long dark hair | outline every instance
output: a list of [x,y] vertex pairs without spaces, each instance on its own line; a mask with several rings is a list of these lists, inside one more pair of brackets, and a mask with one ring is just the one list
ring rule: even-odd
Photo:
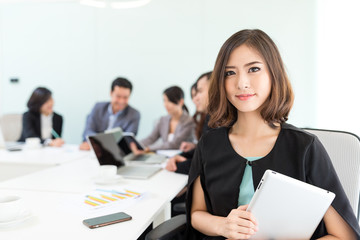
[[[190,94],[192,100],[195,96],[197,91],[197,82],[193,83],[193,84],[190,89]],[[193,97],[193,89],[195,91],[195,95]]]
[[210,77],[211,79],[212,71],[211,71],[204,73],[200,75],[196,81],[196,85],[200,79],[206,76],[209,81]]
[[[193,119],[196,125],[195,130],[195,134],[198,140],[199,140],[203,133],[203,130],[207,114],[206,113],[196,112],[194,113]],[[196,90],[197,92],[197,85],[200,79],[201,79],[206,76],[206,80],[209,81],[211,77],[212,71],[210,71],[200,75],[197,79],[194,85],[195,85]]]
[[217,57],[210,83],[209,92],[209,100],[208,111],[211,117],[209,122],[209,126],[214,128],[224,126],[229,127],[237,118],[237,109],[227,100],[225,88],[225,67],[229,59],[231,53],[238,47],[244,44],[259,53],[263,58],[268,68],[271,79],[271,91],[269,96],[262,106],[261,116],[271,127],[275,127],[275,123],[283,123],[288,120],[288,115],[293,104],[294,96],[291,84],[286,73],[284,65],[277,47],[270,37],[261,30],[256,29],[252,30],[243,30],[234,34],[223,44]]
[[41,112],[40,111],[41,106],[51,98],[52,94],[52,92],[48,89],[44,87],[37,87],[33,92],[30,98],[27,103],[27,108],[28,106],[29,111],[37,113]]
[[[165,94],[171,103],[178,104],[182,98],[183,100],[184,98],[184,93],[182,89],[180,87],[176,86],[172,86],[164,90],[163,94]],[[188,113],[189,113],[188,109],[184,103],[182,107],[182,109]]]

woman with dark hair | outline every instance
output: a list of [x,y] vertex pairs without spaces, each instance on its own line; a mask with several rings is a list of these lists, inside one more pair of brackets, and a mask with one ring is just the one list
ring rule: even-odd
[[[204,122],[206,117],[206,113],[198,111],[198,109],[196,109],[196,111],[193,116],[193,119],[195,123],[195,132],[196,142],[198,141],[202,133],[202,130]],[[195,147],[196,146],[195,143],[191,142],[183,142],[180,147],[180,150],[184,151],[188,151]],[[192,100],[195,105],[195,100],[197,93],[197,82],[199,81],[196,81],[191,87],[191,92],[190,90]]]
[[[196,93],[192,99],[196,107],[196,112],[193,117],[194,121],[196,125],[195,130],[195,134],[197,141],[204,134],[209,130],[208,123],[209,117],[207,113],[208,99],[208,89],[212,71],[201,74],[195,83],[196,89]],[[195,151],[196,143],[192,142],[182,142],[180,148],[182,153],[173,157],[168,160],[165,168],[169,171],[174,171],[178,173],[188,174],[191,164],[191,160],[193,156]]]
[[254,215],[246,210],[257,186],[266,170],[270,169],[335,193],[336,197],[320,222],[311,239],[360,239],[360,227],[326,151],[317,137],[291,125],[286,123],[294,98],[292,88],[279,52],[275,44],[267,34],[260,30],[243,30],[234,34],[223,44],[216,61],[210,83],[208,112],[210,116],[209,126],[213,128],[200,139],[190,168],[187,196],[187,215],[188,239],[250,239],[262,225],[258,225]]
[[189,116],[188,110],[184,103],[184,92],[179,86],[173,86],[166,89],[163,93],[163,98],[164,106],[168,113],[168,115],[161,117],[156,126],[148,137],[140,141],[146,148],[145,151],[141,151],[136,148],[135,144],[131,144],[132,151],[136,154],[141,154],[147,151],[153,151],[163,149],[178,149],[182,141],[193,141],[194,137],[194,132],[195,124],[191,116]]
[[53,100],[51,91],[46,88],[42,87],[37,87],[33,92],[27,104],[29,110],[23,114],[22,133],[19,141],[24,141],[28,138],[35,137],[40,138],[42,143],[46,145],[59,147],[63,145],[64,141],[61,139],[62,127],[63,120],[61,116],[53,111],[54,100]]

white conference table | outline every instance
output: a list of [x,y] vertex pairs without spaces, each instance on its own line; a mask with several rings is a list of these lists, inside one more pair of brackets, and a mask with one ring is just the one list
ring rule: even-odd
[[[49,167],[20,176],[0,182],[0,195],[17,195],[23,197],[32,214],[30,218],[23,222],[12,226],[0,227],[0,239],[71,239],[75,238],[84,239],[114,238],[128,240],[135,240],[154,221],[158,222],[169,218],[169,203],[187,183],[187,176],[162,170],[147,180],[137,180],[123,179],[113,185],[102,186],[94,183],[94,178],[98,172],[99,164],[92,154],[85,154],[84,156]],[[71,205],[74,200],[98,188],[122,188],[141,189],[144,193],[143,197],[135,200],[129,205],[110,208],[101,212],[88,212],[77,210],[76,205]],[[82,224],[82,220],[115,210],[123,211],[132,216],[133,220],[91,230]],[[0,173],[4,161],[0,160]]]
[[52,166],[64,164],[71,161],[93,155],[88,151],[80,151],[77,145],[71,145],[67,144],[60,148],[43,147],[45,148],[31,150],[17,151],[11,152],[4,149],[0,149],[0,162],[1,166],[0,171],[0,181],[13,178],[18,176],[22,176],[30,173],[45,169]]

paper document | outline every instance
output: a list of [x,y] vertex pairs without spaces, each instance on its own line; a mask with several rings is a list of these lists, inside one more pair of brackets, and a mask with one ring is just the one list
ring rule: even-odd
[[64,203],[63,207],[68,211],[74,213],[78,213],[85,216],[99,215],[99,213],[105,214],[109,212],[120,211],[124,211],[128,207],[140,200],[145,194],[144,192],[137,189],[130,188],[119,188],[115,187],[111,188],[104,187],[100,187],[93,190],[94,191],[87,192],[83,194],[78,194],[71,199],[67,198],[66,201],[64,198]]
[[182,151],[178,149],[171,149],[169,150],[157,150],[156,153],[160,155],[163,155],[170,158],[181,153]]

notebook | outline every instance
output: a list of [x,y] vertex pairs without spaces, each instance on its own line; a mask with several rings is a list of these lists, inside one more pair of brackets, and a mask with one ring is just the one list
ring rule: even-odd
[[335,197],[335,194],[326,190],[314,186],[271,170],[266,170],[246,211],[251,211],[258,222],[259,231],[250,239],[310,239],[327,210]]
[[121,150],[119,149],[114,133],[102,133],[91,136],[88,136],[88,142],[90,143],[91,147],[95,154],[100,165],[114,165],[118,167],[118,174],[126,178],[145,179],[149,178],[156,173],[161,170],[161,167],[155,166],[125,166],[124,156]]
[[161,154],[149,153],[138,155],[133,154],[130,148],[130,142],[134,142],[139,150],[144,150],[145,148],[136,138],[134,134],[131,132],[123,132],[120,127],[109,130],[105,133],[111,132],[113,133],[117,142],[119,147],[124,155],[124,160],[126,161],[130,161],[142,163],[153,164],[160,164],[166,161],[167,157],[167,156]]

